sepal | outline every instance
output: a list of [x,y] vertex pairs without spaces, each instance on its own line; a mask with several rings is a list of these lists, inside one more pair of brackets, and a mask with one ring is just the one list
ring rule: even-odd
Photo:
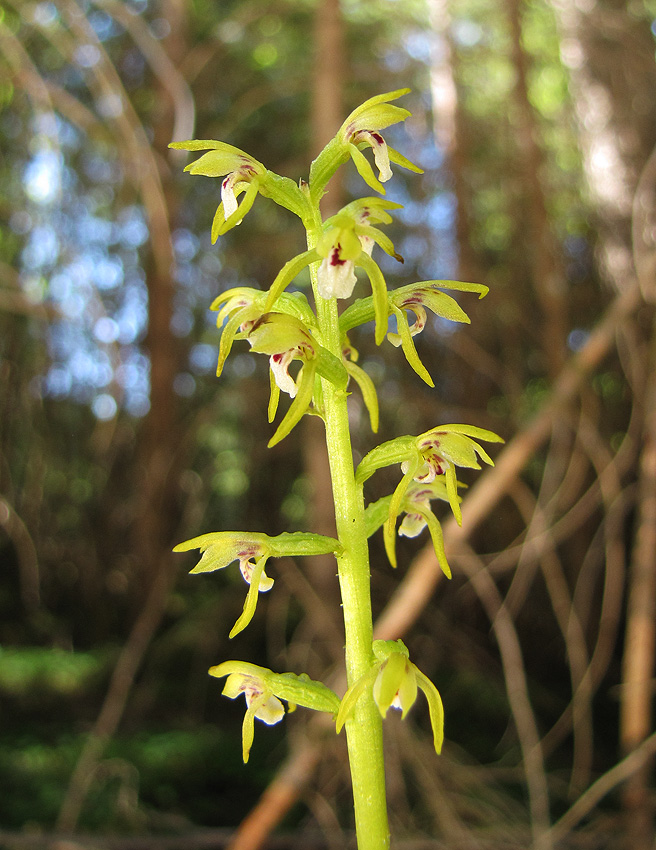
[[311,249],[298,255],[287,262],[277,275],[269,289],[265,306],[265,312],[271,310],[277,303],[286,288],[302,270],[312,263],[321,259],[315,250]]
[[[272,448],[284,439],[300,421],[309,410],[312,402],[315,384],[316,366],[314,360],[302,366],[297,377],[297,392],[291,404],[276,430],[274,434],[267,443],[268,448]],[[272,422],[273,417],[269,417]]]
[[386,283],[382,272],[378,265],[369,257],[363,254],[360,258],[359,263],[369,278],[371,284],[375,323],[375,341],[378,346],[383,342],[387,330],[388,320],[388,313],[387,304],[388,292]]
[[361,391],[365,405],[369,415],[371,431],[377,434],[379,423],[379,408],[377,394],[375,386],[371,378],[366,371],[350,360],[345,360],[344,363],[346,370],[349,375],[358,385]]

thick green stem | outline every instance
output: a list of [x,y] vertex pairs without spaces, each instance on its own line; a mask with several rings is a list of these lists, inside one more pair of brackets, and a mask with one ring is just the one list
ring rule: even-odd
[[[364,517],[364,505],[360,488],[356,487],[349,427],[346,390],[339,390],[327,380],[323,380],[326,435],[331,473],[337,532],[344,551],[337,561],[345,625],[347,678],[349,686],[370,669],[372,662],[372,644],[373,636],[368,545]],[[346,730],[354,799],[357,841],[359,850],[384,850],[390,844],[386,804],[381,716],[370,693],[365,693],[356,704],[354,712],[346,723]],[[311,273],[323,346],[341,359],[341,345],[336,301],[322,299],[317,293],[317,269],[314,263]]]

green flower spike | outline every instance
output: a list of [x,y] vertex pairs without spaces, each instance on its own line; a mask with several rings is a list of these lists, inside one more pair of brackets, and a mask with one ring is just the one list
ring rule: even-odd
[[[211,235],[212,243],[221,235],[240,223],[251,208],[258,193],[270,198],[280,205],[292,211],[304,220],[308,214],[308,198],[293,181],[267,170],[264,165],[236,147],[222,142],[211,140],[189,140],[170,143],[169,148],[190,151],[208,151],[197,160],[185,167],[184,171],[210,177],[224,177],[221,186],[221,202],[213,219]],[[236,199],[245,192],[241,203]]]
[[222,694],[231,699],[237,698],[240,694],[244,694],[247,708],[242,727],[242,741],[243,761],[247,764],[254,737],[254,719],[258,719],[269,725],[273,725],[283,720],[284,710],[281,698],[288,702],[289,711],[293,711],[298,705],[312,709],[336,714],[339,709],[339,700],[334,692],[319,682],[314,681],[305,675],[297,676],[293,673],[275,674],[270,670],[247,662],[235,661],[227,661],[210,669],[209,674],[218,678],[228,676]]
[[[439,565],[447,578],[451,578],[451,572],[446,555],[441,525],[430,506],[433,499],[449,500],[444,476],[439,476],[429,483],[412,482],[400,502],[399,513],[406,513],[397,532],[400,536],[417,537],[427,525]],[[390,505],[394,494],[384,497],[368,505],[365,513],[368,538],[384,524],[384,542],[387,555],[392,566],[396,568],[395,536],[396,516],[390,522]]]
[[[260,316],[250,327],[248,322],[242,325],[246,337],[251,345],[252,351],[270,355],[270,370],[273,375],[271,401],[269,408],[269,422],[275,417],[280,390],[290,395],[293,402],[268,445],[272,447],[286,436],[298,422],[307,410],[313,399],[316,373],[329,380],[340,389],[346,389],[348,374],[342,362],[316,342],[303,322],[293,316],[281,313],[271,312]],[[302,366],[295,381],[288,372],[292,360],[301,360]]]
[[255,612],[258,593],[268,591],[275,582],[265,574],[264,568],[269,557],[302,556],[341,552],[341,545],[337,539],[309,533],[284,533],[272,538],[263,533],[215,532],[202,535],[174,546],[173,552],[183,552],[198,548],[201,553],[201,559],[191,571],[192,574],[211,572],[222,569],[238,559],[243,579],[250,585],[242,613],[229,634],[230,639],[243,630],[250,622]]
[[444,736],[444,710],[439,692],[430,680],[409,659],[408,651],[402,640],[392,641],[375,640],[373,644],[373,652],[375,660],[370,670],[354,683],[347,691],[342,700],[336,720],[336,730],[338,734],[363,693],[371,686],[374,700],[383,719],[390,707],[401,710],[403,719],[416,700],[418,687],[424,692],[428,702],[435,751],[440,754]]
[[[389,103],[411,91],[406,88],[373,97],[354,110],[345,121],[336,135],[312,164],[310,172],[310,194],[316,201],[320,198],[329,179],[339,166],[351,158],[361,176],[370,187],[381,194],[386,194],[382,184],[392,177],[390,161],[418,173],[424,172],[395,150],[389,147],[380,132],[387,127],[405,120],[412,114],[407,110]],[[361,151],[368,146],[373,150],[375,164],[380,175],[377,179],[369,162]]]

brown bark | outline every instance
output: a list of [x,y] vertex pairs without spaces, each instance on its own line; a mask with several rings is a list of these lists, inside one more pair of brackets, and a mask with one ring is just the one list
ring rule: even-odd
[[[341,13],[340,0],[321,0],[316,8],[313,38],[314,42],[314,68],[311,110],[311,155],[316,156],[337,131],[343,120],[343,96],[345,65],[345,42],[344,23]],[[328,191],[322,205],[325,218],[333,214],[343,205],[343,190],[340,177],[342,172],[338,172],[329,184]]]
[[[181,440],[178,398],[172,389],[181,358],[181,347],[171,328],[175,284],[173,279],[174,263],[170,233],[170,221],[174,217],[177,204],[175,190],[167,170],[161,176],[167,231],[161,245],[154,244],[146,278],[149,299],[147,336],[145,342],[150,361],[150,409],[143,423],[139,436],[136,465],[137,512],[133,522],[135,552],[141,564],[141,584],[147,588],[157,571],[172,568],[171,536],[175,523],[175,502],[177,487],[178,450]],[[159,77],[156,92],[159,114],[155,116],[153,147],[159,163],[167,163],[168,144],[171,140],[175,122],[175,104],[169,90]],[[164,53],[174,66],[183,60],[186,50],[183,0],[166,0],[161,6],[171,32],[163,42]],[[159,256],[162,249],[166,255]]]
[[[656,645],[656,332],[652,340],[651,366],[645,402],[645,416],[638,488],[638,507],[636,539],[630,567],[626,630],[623,663],[621,712],[620,717],[620,742],[623,753],[627,755],[637,749],[648,737],[653,730],[652,707],[654,684],[654,665]],[[651,850],[654,838],[653,807],[651,800],[650,777],[653,761],[651,757],[631,777],[625,787],[623,798],[626,815],[628,846],[633,850]]]
[[[621,290],[637,270],[643,297],[653,301],[655,257],[653,238],[648,226],[653,223],[654,154],[647,158],[654,145],[653,122],[656,107],[653,96],[645,94],[639,111],[634,108],[636,92],[653,92],[654,75],[651,40],[647,24],[601,3],[585,9],[570,0],[552,0],[567,47],[563,57],[570,70],[588,184],[599,222],[598,253],[601,267],[611,286]],[[620,720],[620,740],[623,753],[633,753],[651,732],[651,706],[654,670],[656,567],[656,413],[655,344],[652,337],[649,370],[644,385],[633,390],[642,402],[643,438],[638,476],[638,502],[636,538],[631,557]],[[626,846],[634,850],[651,849],[654,839],[653,814],[649,788],[650,758],[628,779],[623,800],[626,812]]]
[[458,249],[458,268],[456,276],[459,280],[476,281],[484,277],[472,246],[471,231],[472,202],[471,188],[466,175],[466,166],[469,159],[468,134],[463,123],[464,117],[460,106],[456,81],[457,71],[457,55],[452,48],[449,33],[451,18],[449,11],[449,0],[429,0],[429,12],[433,41],[431,55],[430,79],[434,136],[449,162],[457,208],[455,226]]

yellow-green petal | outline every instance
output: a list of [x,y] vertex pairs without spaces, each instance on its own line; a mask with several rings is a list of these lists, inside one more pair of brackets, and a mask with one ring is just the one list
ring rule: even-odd
[[254,738],[254,724],[255,712],[257,707],[255,699],[247,709],[244,718],[242,726],[242,751],[243,761],[246,765],[249,759],[250,750],[252,746]]
[[373,189],[384,195],[386,194],[384,187],[375,176],[372,168],[369,162],[359,149],[353,144],[349,144],[349,152],[358,172],[364,181]]
[[234,625],[229,634],[229,638],[231,639],[241,632],[250,622],[254,615],[260,590],[260,583],[268,556],[267,554],[257,560],[253,569],[247,595],[244,604],[242,613]]
[[439,754],[442,748],[444,737],[444,709],[441,697],[438,690],[428,677],[423,674],[414,664],[418,685],[424,693],[428,702],[431,723],[433,734],[433,740],[435,751]]
[[388,302],[388,292],[384,276],[380,268],[368,255],[363,252],[358,260],[357,264],[363,268],[369,278],[372,288],[373,301],[375,321],[375,340],[377,345],[381,344],[385,338],[387,330],[389,313]]
[[287,436],[306,412],[312,400],[314,388],[314,380],[316,369],[315,361],[304,363],[297,379],[298,392],[286,414],[267,446],[271,448]]
[[397,327],[401,341],[402,349],[409,364],[413,369],[430,387],[434,387],[434,383],[430,374],[420,359],[414,344],[405,312],[394,305],[392,308],[397,320]]
[[351,361],[345,361],[344,364],[348,373],[356,382],[360,388],[369,415],[371,428],[374,433],[377,433],[379,424],[379,408],[377,394],[374,383],[365,370],[361,368]]
[[445,472],[447,492],[450,506],[459,526],[462,526],[462,515],[457,492],[457,481],[455,467],[449,463]]
[[379,669],[377,664],[356,681],[347,691],[342,699],[336,719],[336,732],[339,734],[344,724],[352,712],[358,700],[364,692],[366,688],[372,684],[376,677]]
[[451,570],[446,557],[443,534],[440,522],[432,511],[425,511],[413,506],[413,510],[421,515],[425,520],[430,533],[435,553],[439,566],[446,577],[450,579],[452,576]]
[[394,651],[381,666],[373,686],[373,696],[382,718],[384,719],[401,686],[405,672],[407,658],[402,654]]
[[396,536],[396,520],[401,509],[401,504],[411,482],[418,469],[421,459],[418,453],[408,461],[408,468],[399,484],[393,493],[389,508],[389,515],[384,527],[384,542],[387,556],[393,568],[397,565],[395,550]]

